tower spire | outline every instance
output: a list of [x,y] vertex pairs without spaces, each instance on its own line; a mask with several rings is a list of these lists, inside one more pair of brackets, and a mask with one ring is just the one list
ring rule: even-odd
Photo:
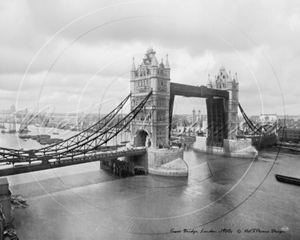
[[229,71],[229,73],[228,82],[232,82],[231,71]]
[[166,60],[165,67],[166,69],[170,69],[168,58],[168,53],[166,56]]
[[151,62],[151,66],[158,66],[158,62],[155,55],[153,55]]
[[133,71],[131,72],[136,71],[136,69],[134,61],[134,56],[133,59],[131,71]]
[[212,82],[210,76],[210,74],[208,74],[208,78],[207,85],[208,88],[212,88]]

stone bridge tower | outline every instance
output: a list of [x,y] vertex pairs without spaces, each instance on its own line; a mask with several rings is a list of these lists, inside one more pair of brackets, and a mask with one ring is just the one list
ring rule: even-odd
[[168,132],[169,118],[168,116],[169,112],[170,86],[170,68],[167,55],[166,57],[165,64],[162,59],[160,64],[156,57],[156,53],[153,48],[149,48],[146,53],[140,65],[139,64],[137,69],[133,60],[131,72],[130,87],[132,95],[131,100],[131,110],[133,110],[152,89],[153,93],[151,97],[148,101],[143,111],[139,113],[135,119],[131,124],[131,138],[134,146],[145,146],[153,148],[161,148],[169,145],[169,130]]
[[[212,108],[217,108],[219,103],[224,104],[225,115],[223,125],[211,130],[214,131],[221,129],[225,129],[227,136],[223,136],[218,140],[224,139],[235,140],[237,135],[238,121],[238,113],[239,91],[239,84],[237,78],[237,73],[232,79],[231,72],[227,73],[224,67],[222,66],[219,71],[219,75],[215,76],[215,81],[212,81],[209,75],[207,87],[215,89],[226,90],[229,92],[229,99],[227,100],[224,99],[222,103],[222,99],[213,99]],[[219,111],[212,109],[213,114],[211,115],[216,115],[223,111]],[[213,116],[212,119],[214,118],[219,119],[219,116]],[[216,123],[211,123],[212,127],[213,129]]]

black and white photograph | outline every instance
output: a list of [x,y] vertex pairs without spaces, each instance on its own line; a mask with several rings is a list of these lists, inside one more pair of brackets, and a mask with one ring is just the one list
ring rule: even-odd
[[300,2],[295,0],[103,0],[0,0],[0,240],[161,240],[183,240],[187,239],[224,240],[242,239],[295,240],[300,239],[300,79]]

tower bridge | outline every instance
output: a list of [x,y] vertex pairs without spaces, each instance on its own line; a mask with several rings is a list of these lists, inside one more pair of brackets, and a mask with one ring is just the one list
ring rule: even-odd
[[[229,75],[222,66],[218,75],[213,82],[209,75],[207,86],[194,86],[176,83],[171,83],[170,71],[171,70],[167,55],[165,61],[157,62],[156,53],[153,49],[149,47],[140,65],[136,66],[133,58],[130,79],[130,94],[114,109],[101,120],[78,134],[59,143],[35,150],[21,150],[0,148],[0,163],[12,163],[41,161],[40,169],[45,169],[45,166],[56,167],[65,165],[82,163],[88,161],[93,153],[108,143],[108,141],[130,128],[131,140],[130,145],[134,148],[141,147],[147,151],[138,151],[131,154],[129,150],[123,152],[126,161],[132,161],[132,155],[139,155],[138,163],[144,166],[147,172],[154,174],[158,172],[168,175],[166,164],[170,166],[169,162],[174,162],[184,170],[183,175],[187,177],[187,168],[183,159],[183,149],[170,149],[170,137],[174,100],[176,96],[206,98],[207,116],[208,122],[207,137],[197,137],[194,147],[195,150],[233,156],[252,157],[257,153],[251,146],[251,141],[237,139],[239,82],[236,75],[232,78],[229,71]],[[129,99],[131,104],[131,111],[124,117],[115,121],[116,117]],[[109,160],[123,155],[122,153],[106,155]],[[105,156],[97,153],[92,160],[102,160]],[[55,159],[53,164],[50,159]]]
[[[134,107],[151,89],[153,93],[145,107],[143,112],[140,112],[131,124],[131,135],[134,145],[139,146],[146,146],[150,149],[148,152],[148,166],[154,168],[162,164],[161,162],[157,161],[158,153],[155,149],[159,149],[169,145],[171,127],[174,101],[176,96],[180,96],[202,98],[206,98],[207,116],[208,124],[207,133],[207,137],[198,137],[194,147],[196,150],[232,156],[249,157],[254,156],[257,152],[251,145],[251,140],[243,140],[237,139],[238,117],[239,82],[236,74],[232,77],[230,71],[228,75],[224,67],[220,68],[219,72],[214,81],[208,75],[208,81],[206,86],[194,86],[176,83],[171,82],[170,74],[171,70],[167,54],[165,62],[158,63],[156,56],[156,52],[150,47],[146,53],[140,65],[136,69],[134,58],[132,63],[130,84],[131,94],[131,106]],[[152,152],[156,152],[155,157],[151,157]],[[165,158],[163,153],[161,158]]]

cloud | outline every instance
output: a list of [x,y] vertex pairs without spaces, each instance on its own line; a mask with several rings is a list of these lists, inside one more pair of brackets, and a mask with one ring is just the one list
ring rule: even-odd
[[[117,0],[109,1],[90,1],[86,3],[78,1],[55,1],[47,2],[21,1],[5,1],[0,3],[0,29],[3,34],[0,40],[0,87],[3,93],[1,103],[7,108],[10,102],[18,96],[19,106],[38,102],[45,105],[50,103],[59,105],[60,110],[87,106],[92,102],[96,102],[103,97],[108,98],[117,96],[123,99],[129,92],[129,72],[134,55],[136,65],[140,64],[144,53],[149,46],[154,46],[159,60],[169,54],[172,81],[195,85],[205,85],[209,74],[214,77],[223,64],[233,75],[237,71],[240,83],[240,100],[250,114],[257,114],[258,108],[263,102],[269,112],[283,112],[282,98],[284,98],[288,111],[300,113],[298,109],[291,106],[297,106],[298,82],[298,67],[300,63],[300,49],[298,41],[300,37],[299,18],[300,4],[296,1],[201,1],[135,1],[129,2]],[[185,99],[177,102],[177,110],[191,112],[193,106],[198,104],[197,100]],[[186,105],[192,105],[188,110]]]

